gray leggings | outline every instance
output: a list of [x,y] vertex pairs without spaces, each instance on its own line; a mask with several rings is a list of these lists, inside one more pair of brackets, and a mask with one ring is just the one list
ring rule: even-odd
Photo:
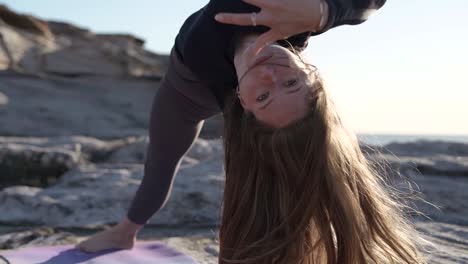
[[127,217],[133,222],[139,224],[145,224],[155,212],[164,206],[170,194],[174,178],[183,156],[188,150],[198,136],[203,125],[204,120],[221,112],[218,104],[214,96],[208,88],[202,84],[188,68],[182,64],[173,48],[170,55],[170,61],[168,71],[162,80],[153,100],[150,119],[149,136],[150,141],[147,151],[147,156],[144,167],[144,177],[128,212]]

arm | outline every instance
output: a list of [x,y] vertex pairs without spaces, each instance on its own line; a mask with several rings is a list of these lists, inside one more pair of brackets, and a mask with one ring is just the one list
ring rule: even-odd
[[310,35],[317,35],[325,32],[332,28],[342,25],[356,25],[365,22],[368,18],[385,4],[387,0],[326,0],[328,12],[327,17],[327,21],[322,29],[321,28],[318,32],[314,32]]
[[[363,22],[386,2],[386,0],[288,0],[287,2],[274,0],[241,0],[251,5],[260,8],[260,11],[253,16],[252,13],[218,13],[214,18],[221,23],[243,26],[251,26],[262,25],[271,29],[258,37],[252,50],[255,55],[259,53],[261,49],[270,43],[305,33],[309,36],[323,33],[334,27],[346,24],[352,25],[359,24]],[[320,23],[323,18],[325,18],[326,23]]]

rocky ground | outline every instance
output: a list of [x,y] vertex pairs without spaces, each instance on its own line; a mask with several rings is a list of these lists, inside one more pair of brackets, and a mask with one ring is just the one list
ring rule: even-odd
[[[145,50],[143,41],[133,36],[95,34],[88,30],[60,22],[46,21],[12,12],[0,5],[0,250],[39,245],[73,244],[119,221],[125,214],[134,193],[143,175],[143,163],[148,142],[147,133],[151,101],[167,66],[167,56],[154,54]],[[381,165],[383,169],[398,172],[413,184],[409,186],[396,181],[396,186],[405,190],[414,189],[421,192],[424,199],[433,204],[416,202],[414,206],[427,215],[413,218],[417,228],[429,236],[439,247],[440,251],[429,255],[431,263],[468,263],[468,145],[454,142],[420,141],[408,143],[393,143],[383,147],[362,145],[369,159]],[[207,122],[202,135],[184,159],[180,170],[176,177],[170,199],[141,232],[139,239],[159,240],[194,257],[201,263],[217,263],[218,246],[217,239],[221,197],[224,184],[221,146],[219,139],[222,121],[219,116]]]
[[[117,222],[123,217],[142,176],[147,137],[105,141],[92,138],[22,138],[0,137],[2,179],[11,179],[13,182],[1,181],[4,186],[0,193],[0,221],[3,225],[0,238],[0,245],[4,249],[35,245],[73,244],[102,229]],[[431,263],[459,263],[468,262],[468,208],[465,203],[468,199],[468,178],[466,172],[468,168],[468,144],[420,141],[416,143],[390,144],[384,148],[372,147],[373,151],[367,150],[368,158],[399,172],[410,181],[412,188],[422,193],[428,203],[416,202],[415,207],[427,216],[415,216],[415,222],[419,230],[430,236],[442,251],[431,254]],[[151,219],[150,223],[140,234],[140,239],[155,239],[160,240],[194,257],[202,263],[215,263],[218,250],[217,235],[218,218],[223,185],[222,152],[220,141],[199,139],[186,156],[174,183],[171,196],[166,206]],[[26,171],[21,178],[14,178],[22,169]],[[46,180],[33,182],[34,177]],[[409,186],[399,186],[408,192]],[[32,165],[24,169],[24,164]],[[22,184],[22,179],[29,184]]]

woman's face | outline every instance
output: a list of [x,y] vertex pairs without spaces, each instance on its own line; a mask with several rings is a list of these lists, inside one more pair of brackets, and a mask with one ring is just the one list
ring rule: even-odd
[[310,93],[309,88],[306,84],[305,66],[298,56],[287,49],[275,44],[267,46],[256,56],[249,55],[250,47],[245,49],[238,60],[236,67],[239,83],[239,98],[244,109],[254,114],[256,119],[266,124],[277,128],[286,126],[293,121],[297,120],[305,116],[307,112],[307,98]]

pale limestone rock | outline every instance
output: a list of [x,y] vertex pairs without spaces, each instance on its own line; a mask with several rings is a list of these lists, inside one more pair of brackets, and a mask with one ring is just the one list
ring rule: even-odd
[[[127,164],[96,165],[80,166],[64,174],[57,183],[47,188],[41,189],[34,188],[34,192],[27,192],[26,187],[9,187],[0,192],[0,211],[7,211],[12,213],[0,215],[0,222],[9,222],[13,223],[24,222],[54,226],[70,227],[87,226],[97,226],[105,224],[118,222],[125,214],[143,175],[143,166]],[[176,178],[171,197],[163,209],[150,222],[154,224],[189,224],[200,225],[204,224],[215,225],[218,221],[223,183],[222,164],[220,158],[214,157],[204,162],[181,168]]]
[[0,135],[29,136],[72,136],[79,135],[103,138],[122,138],[128,136],[148,135],[149,118],[152,101],[160,82],[145,79],[129,78],[117,79],[106,77],[58,78],[45,78],[8,73],[0,73],[0,91],[8,100],[8,105],[0,105],[0,119],[2,123],[0,127]]
[[[130,144],[126,145],[119,149],[115,151],[109,159],[108,162],[123,163],[143,163],[146,159],[147,150],[149,141],[149,137],[141,137],[134,142]],[[191,164],[208,159],[216,155],[222,154],[222,148],[220,140],[213,140],[197,139],[191,147],[186,155],[185,160]]]
[[125,34],[95,34],[87,30],[65,23],[40,20],[36,18],[15,13],[3,6],[0,9],[0,70],[11,68],[30,74],[43,74],[75,77],[91,75],[119,77],[126,76],[142,76],[156,78],[161,78],[167,70],[168,60],[167,56],[155,54],[144,49],[144,40]]
[[8,105],[9,100],[8,98],[4,93],[0,92],[0,110],[2,106],[3,107],[6,107],[7,103]]
[[66,232],[62,232],[49,228],[44,227],[42,228],[35,228],[35,229],[18,232],[11,233],[0,236],[0,249],[15,249],[23,247],[41,246],[54,245],[65,245],[78,242],[76,238],[73,234]]

